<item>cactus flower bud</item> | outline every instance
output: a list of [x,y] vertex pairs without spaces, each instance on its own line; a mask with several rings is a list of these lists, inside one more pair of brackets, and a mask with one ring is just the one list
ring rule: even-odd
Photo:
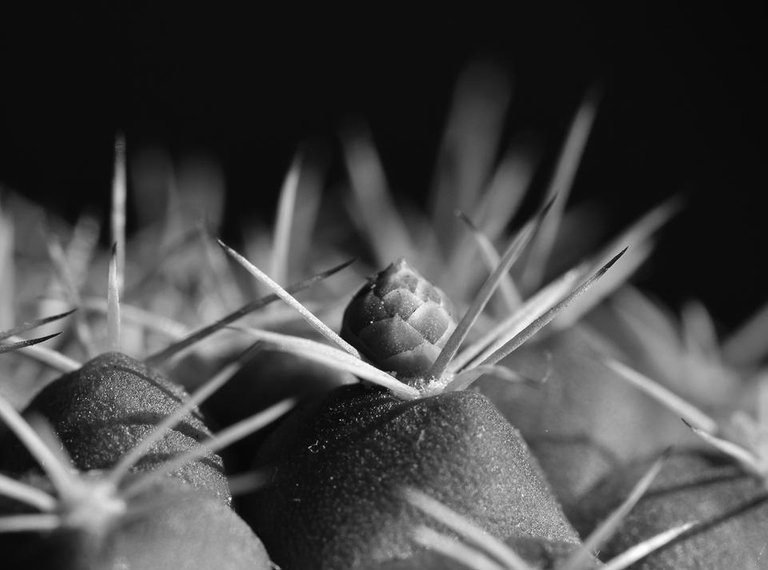
[[401,258],[376,275],[355,296],[346,308],[343,319],[342,336],[364,354],[376,366],[401,378],[420,378],[428,371],[456,326],[451,303],[446,295],[410,266]]

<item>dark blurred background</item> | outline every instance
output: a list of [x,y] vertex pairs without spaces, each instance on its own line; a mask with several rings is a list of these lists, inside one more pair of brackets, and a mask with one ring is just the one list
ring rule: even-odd
[[306,142],[331,158],[331,177],[339,167],[338,129],[351,117],[364,117],[381,151],[392,187],[408,194],[421,194],[429,187],[437,149],[456,78],[467,62],[485,57],[508,69],[515,80],[508,132],[527,133],[543,151],[543,174],[555,157],[569,121],[588,87],[600,83],[603,97],[595,128],[574,188],[573,202],[596,200],[619,226],[669,196],[681,193],[687,197],[687,208],[664,233],[661,248],[638,280],[674,306],[690,297],[702,298],[723,324],[734,325],[768,299],[768,278],[762,270],[768,231],[764,218],[766,135],[766,7],[756,1],[720,4],[547,2],[507,3],[506,12],[469,5],[423,15],[385,4],[347,12],[306,11],[298,5],[279,15],[258,9],[165,2],[104,2],[77,9],[33,4],[0,9],[0,181],[73,219],[85,205],[107,208],[115,131],[125,132],[129,150],[157,144],[177,157],[193,153],[207,153],[219,160],[226,179],[229,219],[271,218],[275,195],[296,148]]

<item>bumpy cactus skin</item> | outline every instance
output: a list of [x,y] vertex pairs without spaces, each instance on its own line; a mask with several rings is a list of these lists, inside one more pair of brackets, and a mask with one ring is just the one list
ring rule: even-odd
[[[176,410],[188,396],[184,390],[170,382],[164,375],[121,353],[111,352],[98,356],[84,364],[80,369],[62,376],[38,393],[26,409],[25,415],[44,417],[51,425],[78,469],[85,471],[110,469],[156,427],[159,421]],[[198,442],[213,436],[196,409],[172,429],[134,466],[133,471],[152,471],[169,457],[196,447]],[[222,460],[217,454],[212,453],[181,468],[173,476],[206,492],[210,492],[228,505],[231,498]],[[39,469],[36,461],[13,434],[0,439],[0,469],[17,474]]]
[[473,392],[455,391],[404,402],[379,387],[351,385],[337,388],[320,401],[311,401],[298,408],[271,433],[255,459],[254,467],[271,469],[270,486],[239,499],[239,512],[265,544],[274,561],[285,570],[356,570],[453,568],[440,557],[436,567],[412,540],[411,529],[420,524],[434,525],[432,518],[408,505],[401,495],[402,488],[415,488],[439,500],[502,540],[526,538],[540,542],[542,550],[560,544],[578,546],[578,536],[563,514],[521,435],[484,396]]
[[446,295],[410,266],[401,258],[376,275],[355,296],[345,311],[342,328],[342,336],[361,351],[374,365],[404,380],[423,377],[437,357],[456,325],[450,300]]

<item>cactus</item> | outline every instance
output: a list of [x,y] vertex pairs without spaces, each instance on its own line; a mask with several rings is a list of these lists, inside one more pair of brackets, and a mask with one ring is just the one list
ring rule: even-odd
[[[493,134],[469,121],[444,140],[430,213],[409,210],[391,196],[374,146],[364,129],[345,133],[343,143],[351,185],[345,209],[318,194],[317,174],[298,156],[283,187],[275,229],[248,228],[241,248],[219,247],[187,207],[169,207],[164,217],[153,213],[135,236],[125,234],[124,142],[118,144],[110,250],[98,247],[98,222],[85,216],[74,228],[54,220],[43,239],[29,237],[40,210],[9,194],[13,216],[0,211],[0,291],[4,302],[0,325],[0,538],[8,567],[109,567],[126,558],[137,568],[179,564],[194,568],[334,568],[515,568],[565,570],[596,567],[690,568],[717,565],[716,553],[729,553],[728,564],[753,564],[751,535],[724,547],[728,531],[763,514],[734,512],[700,479],[691,480],[692,497],[714,500],[705,516],[682,509],[685,500],[665,502],[663,525],[649,525],[661,490],[674,484],[683,456],[712,462],[707,446],[743,496],[761,488],[766,477],[763,408],[759,317],[720,345],[704,309],[693,305],[674,318],[626,284],[651,252],[656,232],[678,209],[676,202],[661,204],[600,249],[563,252],[561,246],[575,241],[567,196],[598,106],[590,92],[574,118],[540,210],[521,225],[520,209],[533,166],[524,156],[492,152],[482,160],[457,151]],[[461,92],[466,109],[507,101],[507,97],[480,98],[483,89],[503,89],[502,81]],[[221,212],[221,194],[204,192],[195,198],[208,212]],[[683,441],[687,450],[656,459],[667,445]],[[339,228],[354,239],[343,242],[321,239]],[[265,433],[242,439],[280,416],[280,423]],[[254,283],[230,263],[227,254],[257,279]],[[702,538],[715,551],[696,558]],[[363,258],[351,267],[339,263],[355,253]]]

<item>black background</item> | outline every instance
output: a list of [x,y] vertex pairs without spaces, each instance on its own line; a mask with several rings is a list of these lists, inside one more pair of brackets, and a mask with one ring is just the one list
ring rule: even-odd
[[703,299],[723,324],[734,325],[768,299],[768,278],[762,272],[768,233],[764,219],[766,136],[766,9],[758,2],[701,5],[670,3],[507,3],[505,12],[473,4],[416,15],[412,9],[384,4],[334,12],[293,6],[278,16],[259,9],[166,2],[105,2],[75,9],[28,3],[12,10],[3,7],[0,64],[0,181],[73,218],[86,203],[106,207],[115,130],[125,131],[130,150],[146,143],[161,144],[176,155],[201,150],[215,154],[224,166],[229,194],[227,209],[235,222],[246,215],[270,217],[276,192],[297,145],[309,140],[337,157],[337,131],[348,117],[365,117],[382,152],[391,184],[399,191],[416,194],[427,188],[454,81],[466,63],[476,58],[490,58],[511,71],[515,85],[508,130],[532,135],[551,163],[570,119],[586,89],[599,81],[605,93],[572,199],[598,199],[619,226],[671,194],[686,194],[688,207],[663,234],[662,247],[639,280],[674,305],[691,296]]

